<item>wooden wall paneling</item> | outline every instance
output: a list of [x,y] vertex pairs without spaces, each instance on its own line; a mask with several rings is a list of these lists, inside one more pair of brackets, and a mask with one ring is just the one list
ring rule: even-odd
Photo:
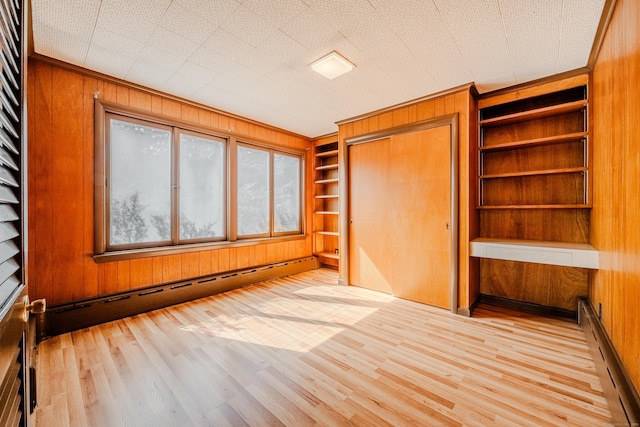
[[218,271],[226,271],[230,270],[229,255],[229,250],[228,248],[224,248],[217,251],[218,253]]
[[640,19],[640,4],[632,0],[618,0],[593,69],[594,112],[593,117],[594,153],[592,157],[594,174],[593,208],[591,226],[591,242],[601,252],[601,269],[590,276],[589,296],[597,312],[601,308],[603,325],[631,378],[636,390],[640,390],[640,369],[637,362],[637,356],[640,352],[640,318],[637,307],[640,291],[637,286],[640,276],[638,223],[640,219],[640,207],[637,198],[640,161],[636,142],[640,137],[640,130],[638,126],[640,79],[640,34],[638,30]]
[[118,262],[110,262],[104,264],[104,277],[103,288],[100,289],[100,295],[107,295],[115,293],[119,290],[117,289],[118,277]]
[[573,311],[577,311],[577,297],[586,295],[588,286],[588,270],[584,269],[489,259],[481,259],[481,293],[489,295],[496,295],[506,298]]
[[[569,209],[565,210],[555,209],[541,209],[529,210],[513,209],[509,210],[483,210],[480,217],[481,237],[490,237],[504,239],[540,240],[573,243],[584,243],[589,241],[589,209]],[[561,227],[555,226],[562,223]]]
[[165,283],[163,276],[163,257],[160,256],[151,258],[152,262],[152,270],[153,274],[152,283],[154,285]]
[[182,269],[182,259],[180,254],[176,254],[174,255],[168,255],[162,256],[163,281],[166,283],[171,282],[177,281],[181,279]]
[[[83,298],[82,286],[84,275],[83,256],[83,186],[78,184],[83,182],[83,122],[77,118],[83,118],[83,77],[75,73],[55,68],[52,71],[52,84],[56,101],[52,110],[52,130],[55,140],[63,142],[54,144],[54,154],[52,160],[53,196],[53,227],[54,231],[53,248],[53,280],[65,284],[56,288],[56,294],[49,304]],[[55,89],[61,87],[66,89],[61,92]]]
[[[93,126],[93,94],[98,91],[102,100],[121,103],[146,111],[186,120],[211,129],[229,130],[231,121],[228,116],[187,105],[120,84],[116,84],[32,59],[29,66],[29,108],[30,142],[29,156],[30,172],[30,257],[27,265],[33,299],[43,297],[51,304],[67,302],[77,299],[113,293],[122,290],[176,281],[186,278],[226,271],[232,267],[258,265],[284,260],[288,256],[300,258],[311,254],[311,237],[282,244],[259,244],[258,249],[251,247],[214,249],[182,255],[157,256],[133,261],[97,264],[92,258],[93,248]],[[309,148],[310,140],[233,117],[233,127],[240,133],[282,146],[301,150]],[[305,181],[310,192],[312,173],[310,152],[306,157]],[[307,225],[311,220],[312,199],[307,197]],[[55,224],[63,225],[64,233],[58,231]],[[68,227],[69,220],[78,225],[73,228]],[[66,205],[65,211],[59,205]]]
[[53,147],[52,120],[53,94],[51,66],[37,62],[31,64],[35,72],[29,74],[33,77],[28,81],[33,84],[34,91],[29,89],[29,93],[34,94],[34,102],[29,103],[30,111],[29,123],[32,131],[29,136],[29,170],[31,179],[29,183],[29,198],[34,202],[29,210],[29,218],[31,224],[35,223],[29,231],[30,243],[29,251],[33,256],[33,261],[28,265],[34,274],[29,274],[31,282],[30,287],[31,299],[40,298],[45,298],[49,301],[54,300],[53,273],[53,180],[52,169]]
[[134,259],[129,261],[129,285],[131,289],[141,288],[149,286],[153,283],[153,258],[142,258],[140,259]]
[[142,92],[138,90],[131,89],[129,92],[129,106],[142,110],[147,111],[152,111],[152,95]]
[[220,268],[219,259],[219,250],[212,250],[211,253],[211,271],[212,273],[216,273],[222,271]]
[[[94,187],[94,144],[92,143],[94,136],[94,102],[93,97],[88,95],[95,93],[98,89],[98,83],[96,79],[84,76],[83,81],[83,112],[82,119],[83,127],[82,150],[83,195],[92,194]],[[98,274],[98,266],[91,258],[94,248],[94,204],[91,198],[83,197],[83,265],[84,269],[83,276],[83,298],[89,298],[99,295]]]
[[213,274],[211,258],[212,258],[211,253],[213,251],[203,251],[198,253],[198,257],[199,259],[198,264],[199,270],[198,275],[203,276]]
[[181,254],[181,278],[194,278],[199,276],[200,272],[200,263],[199,265],[200,257],[200,253],[196,252],[187,253]]
[[130,260],[125,261],[117,261],[117,279],[116,288],[118,292],[122,292],[130,290]]

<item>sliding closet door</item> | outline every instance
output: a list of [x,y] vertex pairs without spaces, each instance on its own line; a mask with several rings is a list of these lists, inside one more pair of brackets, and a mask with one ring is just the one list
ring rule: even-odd
[[450,308],[452,235],[451,224],[451,134],[449,125],[393,136],[387,139],[349,146],[350,284],[390,293],[396,296],[444,308]]
[[391,218],[388,208],[388,198],[392,188],[389,181],[390,161],[390,139],[384,139],[349,147],[350,223],[349,229],[350,247],[349,258],[350,262],[349,279],[350,284],[392,294],[391,262],[390,253],[392,230],[388,225]]

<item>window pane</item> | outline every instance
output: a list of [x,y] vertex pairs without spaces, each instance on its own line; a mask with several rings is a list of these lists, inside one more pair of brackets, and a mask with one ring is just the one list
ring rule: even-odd
[[238,235],[252,235],[269,233],[270,227],[269,213],[270,209],[269,192],[269,152],[262,150],[238,146],[238,194],[237,198],[238,224]]
[[170,216],[171,208],[171,135],[169,131],[139,124],[111,119],[110,128],[109,154],[110,158],[110,233],[109,240],[111,245],[133,244],[165,241],[170,239],[170,234],[162,221]]
[[276,154],[274,156],[274,232],[291,232],[300,230],[300,160],[298,157]]
[[224,183],[224,143],[217,141],[185,134],[180,134],[180,239],[184,240],[206,238],[220,237],[224,235]]

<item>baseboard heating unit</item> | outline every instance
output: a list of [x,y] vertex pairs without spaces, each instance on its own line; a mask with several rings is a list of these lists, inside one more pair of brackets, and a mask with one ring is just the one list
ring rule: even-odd
[[238,270],[130,291],[50,307],[43,316],[38,326],[40,339],[72,331],[145,312],[247,286],[257,283],[318,268],[317,258],[313,256],[294,260]]
[[592,353],[603,388],[604,393],[608,401],[612,417],[613,425],[620,426],[640,426],[640,400],[637,393],[608,336],[590,301],[585,298],[580,298],[578,305],[578,321],[586,334],[587,340]]

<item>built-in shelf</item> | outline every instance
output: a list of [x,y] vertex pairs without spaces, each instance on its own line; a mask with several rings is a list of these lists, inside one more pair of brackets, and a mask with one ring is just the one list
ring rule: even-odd
[[321,231],[316,231],[316,234],[330,236],[339,236],[339,234],[338,232],[328,231],[323,231],[319,230]]
[[587,204],[536,204],[538,205],[530,204],[525,204],[521,205],[489,205],[477,206],[478,209],[483,209],[487,210],[494,209],[582,209],[591,208],[591,206]]
[[475,257],[524,262],[553,265],[594,269],[599,269],[599,252],[592,246],[588,244],[524,240],[519,240],[484,238],[479,238],[470,241],[470,255]]
[[586,100],[575,101],[547,107],[510,114],[484,120],[480,120],[479,124],[484,127],[489,127],[509,124],[518,122],[538,119],[581,111],[583,109],[588,105]]
[[339,255],[334,252],[322,251],[321,252],[317,252],[316,255],[327,258],[332,259],[338,260],[339,259]]
[[338,155],[338,151],[336,148],[336,150],[324,151],[322,152],[318,152],[314,155],[317,157],[325,157],[336,156]]
[[313,253],[318,257],[321,264],[337,267],[339,263],[338,247],[339,243],[338,223],[339,207],[339,181],[338,144],[336,140],[326,140],[314,145],[314,193],[313,240]]
[[323,184],[336,183],[339,181],[338,178],[333,178],[331,179],[326,179],[316,180],[315,183],[318,184]]
[[574,168],[568,168],[548,169],[544,170],[524,171],[507,173],[480,175],[479,178],[484,180],[489,179],[530,176],[550,175],[554,174],[575,173],[583,173],[587,171],[587,167],[576,167]]
[[482,152],[503,150],[521,148],[540,146],[546,145],[561,144],[574,141],[579,141],[586,138],[588,134],[587,132],[578,132],[569,134],[540,138],[497,144],[480,146],[479,149]]
[[314,169],[318,171],[329,170],[338,169],[338,165],[336,162],[335,164],[331,164],[319,166]]

